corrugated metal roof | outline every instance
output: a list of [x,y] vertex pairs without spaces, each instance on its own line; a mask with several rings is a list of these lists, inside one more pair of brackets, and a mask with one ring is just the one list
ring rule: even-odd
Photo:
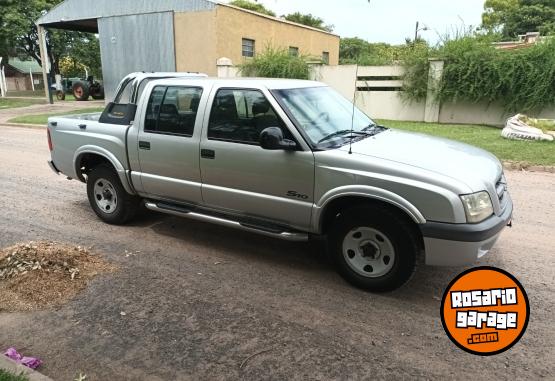
[[96,0],[92,2],[89,0],[66,0],[50,10],[50,11],[37,20],[37,24],[42,25],[71,21],[96,19],[106,17],[149,13],[171,11],[176,11],[181,12],[206,10],[214,8],[217,2],[210,0],[121,0]]
[[32,72],[36,74],[38,73],[42,73],[42,69],[40,65],[34,60],[21,60],[18,58],[9,58],[8,62],[8,66],[9,65],[18,71],[22,73],[29,73],[30,69]]

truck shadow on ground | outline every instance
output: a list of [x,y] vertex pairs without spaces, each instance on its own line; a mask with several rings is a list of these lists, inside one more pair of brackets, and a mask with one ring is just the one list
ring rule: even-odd
[[[364,291],[358,290],[340,278],[335,272],[333,262],[329,255],[325,238],[317,238],[311,239],[307,242],[290,242],[212,224],[164,215],[144,210],[132,226],[146,228],[156,235],[172,239],[166,243],[170,244],[174,239],[176,243],[184,243],[195,246],[199,252],[216,253],[226,260],[233,261],[248,261],[249,263],[274,266],[285,273],[289,269],[306,273],[306,277],[316,282],[319,288],[322,283],[328,284],[330,288],[345,288],[364,293]],[[442,295],[444,289],[454,277],[465,269],[460,267],[451,268],[426,266],[419,260],[419,265],[414,276],[406,285],[399,289],[382,295],[400,300],[413,301],[415,297],[428,297],[432,300],[438,300]]]

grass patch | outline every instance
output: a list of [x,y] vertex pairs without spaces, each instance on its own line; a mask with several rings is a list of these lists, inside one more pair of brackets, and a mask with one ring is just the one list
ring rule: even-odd
[[527,165],[542,165],[555,166],[555,143],[544,141],[521,141],[509,140],[501,137],[501,129],[492,127],[473,125],[459,125],[413,122],[380,120],[379,122],[384,125],[393,128],[443,137],[465,143],[482,148],[494,154],[502,161],[507,161],[518,162]]
[[18,375],[8,372],[2,369],[0,369],[0,381],[28,381],[29,379],[28,377],[22,374]]
[[0,110],[11,108],[15,108],[24,107],[37,104],[44,104],[47,102],[43,99],[25,99],[5,98],[0,98]]
[[34,90],[36,91],[28,90],[10,90],[7,92],[7,96],[10,97],[33,97],[44,98],[45,96],[45,91],[42,89],[38,90]]
[[105,109],[102,107],[90,107],[88,108],[78,109],[71,111],[62,112],[32,115],[24,115],[13,118],[7,121],[11,123],[36,124],[39,125],[43,125],[47,124],[49,117],[55,116],[70,115],[79,114],[100,112]]

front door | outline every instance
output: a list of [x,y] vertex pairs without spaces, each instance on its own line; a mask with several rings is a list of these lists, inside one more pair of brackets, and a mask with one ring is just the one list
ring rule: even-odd
[[284,122],[285,118],[276,112],[277,104],[269,100],[271,95],[260,89],[241,89],[221,88],[214,91],[212,95],[211,110],[207,111],[205,125],[201,142],[201,158],[202,194],[204,202],[207,206],[243,215],[262,218],[301,229],[307,229],[310,225],[314,185],[314,157],[311,150],[286,151],[282,150],[273,151],[260,148],[259,137],[262,130],[268,127],[280,127],[286,138],[299,141],[297,134],[291,133],[293,126]]
[[141,174],[141,180],[144,192],[152,196],[165,199],[193,203],[201,203],[201,192],[199,158],[199,141],[201,132],[202,116],[198,111],[201,97],[203,93],[203,87],[167,86],[156,86],[151,93],[138,138],[138,149]]

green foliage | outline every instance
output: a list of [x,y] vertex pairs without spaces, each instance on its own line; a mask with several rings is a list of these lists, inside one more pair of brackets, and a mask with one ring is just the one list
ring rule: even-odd
[[229,3],[229,4],[234,6],[253,11],[267,15],[276,17],[276,13],[268,9],[263,5],[256,2],[251,1],[247,0],[234,0]]
[[503,39],[508,40],[514,39],[520,34],[539,31],[542,35],[546,35],[555,32],[555,0],[486,0],[482,17],[483,25],[484,29],[491,31],[502,31]]
[[[41,15],[63,0],[0,0],[0,7],[3,11],[0,15],[0,55],[17,55],[32,58],[41,64],[36,22]],[[60,73],[59,63],[61,58],[69,56],[88,67],[90,72],[97,77],[100,73],[100,53],[98,40],[95,36],[85,33],[61,30],[48,30],[46,36],[47,52],[51,66],[51,75]]]
[[255,77],[280,78],[309,79],[310,69],[308,62],[309,57],[301,55],[296,56],[290,55],[288,50],[283,48],[274,48],[269,46],[261,53],[239,66],[241,72],[244,76]]
[[0,381],[28,381],[29,379],[27,376],[22,373],[18,375],[8,372],[2,369],[0,369]]
[[286,20],[302,24],[329,32],[332,32],[334,27],[333,25],[326,25],[324,20],[311,14],[301,14],[299,11],[294,13],[283,16]]
[[419,39],[416,44],[412,43],[401,45],[392,45],[385,43],[371,43],[359,38],[342,38],[340,42],[340,64],[357,64],[365,66],[387,65],[404,60],[415,48],[419,50],[427,47],[427,43]]
[[427,87],[428,57],[435,57],[445,61],[442,81],[437,96],[439,101],[501,102],[507,110],[521,112],[538,111],[546,107],[555,105],[555,39],[550,39],[527,48],[512,50],[501,50],[494,47],[489,36],[465,36],[444,43],[441,47],[426,51],[416,51],[405,59],[404,64],[407,71],[404,80],[405,97],[415,100],[424,100]]

